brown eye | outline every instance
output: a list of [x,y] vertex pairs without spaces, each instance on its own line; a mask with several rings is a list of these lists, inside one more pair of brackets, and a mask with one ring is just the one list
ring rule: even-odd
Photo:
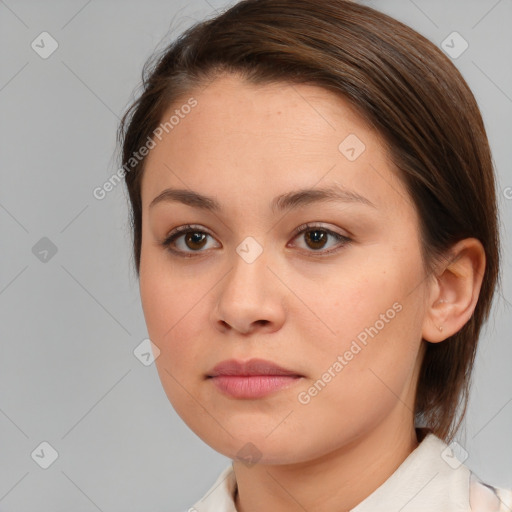
[[305,239],[308,246],[315,250],[322,249],[327,241],[328,236],[327,231],[318,229],[313,230],[305,231]]
[[193,253],[201,253],[207,251],[201,250],[208,244],[208,237],[212,237],[208,232],[203,231],[192,225],[184,225],[172,231],[161,244],[164,247],[171,253],[180,255],[186,257],[190,257],[196,255]]
[[[320,255],[326,255],[335,252],[352,241],[350,238],[323,227],[309,224],[306,224],[297,228],[295,239],[304,239],[307,252],[314,254],[316,252]],[[334,249],[323,250],[329,242],[330,238],[337,242]]]
[[205,245],[207,234],[200,232],[186,232],[184,235],[184,242],[188,248],[195,250],[200,249]]

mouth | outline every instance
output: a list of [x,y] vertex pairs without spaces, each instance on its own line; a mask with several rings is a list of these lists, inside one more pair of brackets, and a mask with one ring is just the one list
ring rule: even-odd
[[278,391],[288,388],[301,380],[304,376],[295,371],[284,368],[270,361],[259,359],[252,359],[246,362],[234,360],[229,360],[221,362],[212,369],[207,376],[217,388],[224,394],[230,397],[240,399],[253,399],[262,398]]

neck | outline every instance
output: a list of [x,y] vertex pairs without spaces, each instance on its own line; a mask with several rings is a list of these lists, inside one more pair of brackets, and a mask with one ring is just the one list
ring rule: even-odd
[[235,504],[238,512],[261,512],[271,510],[275,512],[301,512],[312,509],[316,512],[339,511],[349,511],[361,502],[387,480],[407,457],[419,444],[413,424],[403,422],[401,427],[392,422],[381,424],[376,428],[332,452],[313,461],[286,465],[270,465],[258,464],[249,468],[239,461],[232,462],[237,482],[237,493],[235,497]]

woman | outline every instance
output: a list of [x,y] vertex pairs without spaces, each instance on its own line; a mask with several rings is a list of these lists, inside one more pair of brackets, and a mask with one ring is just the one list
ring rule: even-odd
[[143,94],[124,116],[120,129],[125,177],[132,210],[134,262],[139,278],[143,309],[161,381],[173,408],[202,440],[234,461],[190,511],[397,511],[511,510],[511,491],[484,484],[455,455],[459,445],[450,443],[463,419],[468,397],[470,374],[482,324],[487,320],[499,274],[499,243],[494,175],[488,142],[477,103],[458,70],[441,51],[418,33],[380,12],[348,1],[290,0],[245,0],[213,19],[198,23],[167,48],[145,78]]

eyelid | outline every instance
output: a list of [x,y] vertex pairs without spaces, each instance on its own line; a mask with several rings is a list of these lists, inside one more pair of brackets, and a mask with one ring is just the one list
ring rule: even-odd
[[295,236],[308,229],[312,230],[314,229],[325,230],[326,232],[346,238],[350,238],[352,235],[347,232],[347,235],[343,235],[329,228],[324,226],[321,222],[316,222],[308,222],[301,225],[294,229],[293,234]]
[[175,228],[167,234],[166,239],[165,237],[166,240],[172,237],[173,235],[189,231],[195,231],[193,230],[204,232],[210,234],[211,234],[208,230],[203,227],[205,226],[194,224],[185,224]]
[[204,228],[204,226],[195,224],[185,224],[171,230],[164,238],[160,243],[165,246],[169,245],[172,241],[180,235],[191,231],[195,231],[207,234],[214,238],[214,236],[209,230]]

